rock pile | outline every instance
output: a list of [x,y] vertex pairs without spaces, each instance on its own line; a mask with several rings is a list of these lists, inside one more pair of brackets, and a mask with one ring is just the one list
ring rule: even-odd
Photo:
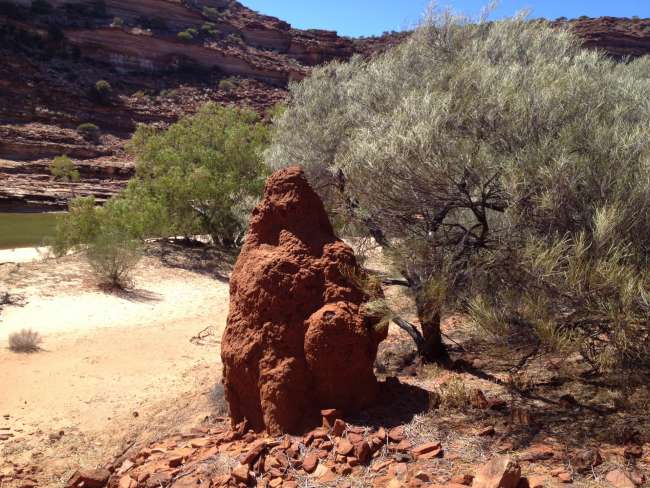
[[[416,464],[443,456],[443,448],[439,442],[431,442],[415,446],[408,441],[403,427],[370,429],[366,427],[349,425],[339,418],[341,412],[334,410],[323,410],[323,425],[299,437],[286,435],[278,438],[268,437],[250,430],[246,422],[239,424],[235,430],[217,429],[196,429],[188,435],[179,435],[145,448],[134,454],[126,456],[108,468],[113,472],[107,484],[110,488],[163,487],[179,488],[192,486],[235,487],[249,486],[293,488],[309,480],[314,484],[338,483],[341,487],[350,486],[347,476],[364,477],[376,487],[386,486],[393,478],[414,488],[428,486],[432,478]],[[69,488],[88,485],[79,485],[80,480],[94,480],[107,471],[99,470],[92,472],[77,472],[68,484]]]
[[247,420],[256,432],[266,430],[272,434],[301,432],[318,423],[320,408],[336,408],[347,412],[355,411],[373,404],[379,390],[373,370],[378,344],[386,337],[387,329],[378,327],[378,320],[365,313],[364,305],[371,297],[356,284],[361,273],[351,248],[335,236],[321,200],[308,183],[300,167],[290,167],[274,174],[268,179],[263,198],[252,214],[246,243],[239,257],[230,281],[230,311],[222,342],[221,354],[224,367],[224,385],[233,424]]

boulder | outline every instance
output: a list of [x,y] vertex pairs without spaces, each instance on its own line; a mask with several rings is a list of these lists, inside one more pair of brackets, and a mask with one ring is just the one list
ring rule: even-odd
[[275,172],[267,181],[263,198],[252,214],[247,239],[233,271],[230,283],[230,309],[221,349],[225,394],[233,423],[247,419],[253,429],[273,434],[301,432],[319,423],[321,410],[325,408],[353,412],[372,405],[377,399],[378,385],[373,370],[378,344],[386,337],[387,329],[377,327],[378,319],[365,312],[364,303],[373,298],[357,285],[360,271],[351,248],[336,237],[321,200],[308,183],[301,168],[296,166]]

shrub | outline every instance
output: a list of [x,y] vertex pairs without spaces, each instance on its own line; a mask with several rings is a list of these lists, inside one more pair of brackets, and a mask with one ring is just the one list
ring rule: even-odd
[[206,22],[202,24],[201,29],[202,30],[207,33],[214,35],[214,34],[218,33],[218,31],[215,24],[211,22]]
[[177,35],[178,39],[185,42],[189,42],[193,40],[194,38],[195,37],[191,33],[186,30],[185,31],[179,32]]
[[225,416],[229,415],[229,407],[225,395],[224,387],[222,383],[217,383],[213,388],[210,393],[209,397],[213,408],[214,414],[218,416]]
[[[432,358],[444,355],[438,326],[441,312],[468,312],[477,326],[500,337],[515,336],[561,350],[578,352],[598,370],[650,366],[650,272],[650,241],[642,236],[650,235],[650,111],[646,100],[650,82],[650,62],[647,58],[619,65],[598,52],[582,50],[580,41],[570,32],[520,18],[475,23],[444,13],[425,22],[406,42],[371,60],[356,58],[349,64],[335,63],[315,70],[308,79],[291,87],[291,105],[276,121],[273,141],[265,160],[274,168],[300,160],[331,210],[349,231],[372,235],[383,247],[414,297],[425,346],[422,352]],[[399,324],[415,335],[417,328],[402,319]]]
[[65,155],[54,158],[50,166],[50,172],[55,179],[70,183],[79,181],[80,176],[79,173],[71,159]]
[[40,345],[42,342],[42,338],[39,333],[30,329],[24,329],[19,332],[10,334],[8,340],[10,350],[19,353],[32,353],[40,350]]
[[118,17],[114,17],[114,18],[111,24],[111,27],[118,28],[122,28],[124,25],[124,21],[122,18]]
[[89,244],[86,249],[86,254],[88,261],[99,280],[99,285],[114,289],[124,289],[132,286],[132,274],[141,257],[141,245],[139,241],[117,228],[103,228]]
[[112,87],[108,81],[104,80],[98,80],[93,87],[93,94],[97,101],[106,105],[110,100],[112,92]]
[[92,123],[81,123],[77,128],[77,132],[83,136],[84,138],[93,140],[97,138],[99,130],[98,126]]
[[219,17],[220,16],[219,11],[215,8],[204,6],[202,12],[203,16],[213,19],[215,19]]
[[235,89],[236,89],[237,85],[232,79],[222,79],[224,80],[220,80],[219,85],[218,83],[219,90],[224,92],[229,93]]
[[233,34],[229,34],[226,38],[226,41],[233,44],[244,44],[244,41],[241,35],[236,33],[231,33]]

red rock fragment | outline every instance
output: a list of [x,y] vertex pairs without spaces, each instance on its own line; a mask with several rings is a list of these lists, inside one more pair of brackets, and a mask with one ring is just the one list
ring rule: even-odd
[[441,448],[441,442],[430,442],[418,446],[412,449],[411,448],[411,452],[415,457],[437,450]]
[[527,478],[528,484],[528,488],[545,488],[547,484],[547,480],[545,476],[531,476]]
[[68,481],[65,488],[104,488],[106,485],[111,474],[107,469],[95,469],[93,470],[77,470]]
[[354,447],[353,444],[346,439],[341,439],[337,442],[336,451],[337,453],[341,455],[346,456],[353,452]]
[[474,478],[473,476],[468,474],[463,474],[465,475],[458,475],[451,478],[450,482],[455,484],[462,485],[471,486]]
[[476,474],[471,488],[517,488],[521,475],[521,470],[517,462],[508,456],[498,456],[482,466]]
[[323,423],[322,426],[325,428],[329,429],[333,427],[335,422],[342,417],[342,412],[337,409],[327,409],[321,410],[321,414]]
[[250,478],[249,466],[244,464],[240,464],[233,468],[231,475],[234,481],[243,483],[247,484]]
[[621,469],[616,469],[610,472],[605,476],[606,481],[616,488],[635,488],[635,484],[630,477],[627,472]]
[[302,467],[304,471],[311,474],[315,471],[318,465],[319,461],[319,457],[314,453],[310,453],[305,456],[303,462]]
[[372,452],[370,447],[366,440],[358,443],[354,444],[354,457],[362,464],[366,464],[370,460]]
[[346,427],[346,425],[344,421],[340,419],[336,419],[332,427],[332,435],[336,437],[338,437],[342,436],[345,431]]
[[404,432],[404,428],[401,426],[399,426],[392,429],[388,432],[388,437],[391,442],[400,442],[406,438],[406,436]]

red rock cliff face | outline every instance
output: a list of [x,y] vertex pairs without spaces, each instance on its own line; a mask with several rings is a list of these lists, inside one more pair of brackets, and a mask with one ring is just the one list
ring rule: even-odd
[[[67,153],[79,167],[83,176],[74,193],[104,199],[120,189],[133,173],[133,163],[123,147],[138,123],[154,124],[161,128],[194,111],[206,101],[249,106],[261,112],[286,98],[286,83],[306,77],[311,67],[336,59],[346,60],[355,53],[369,56],[401,41],[406,34],[395,34],[379,38],[349,39],[330,31],[294,29],[282,20],[254,12],[235,0],[105,0],[106,9],[97,9],[94,0],[47,0],[53,9],[45,13],[30,12],[31,0],[14,0],[0,3],[0,175],[4,183],[0,188],[0,211],[13,208],[64,208],[68,192],[51,180],[47,169],[52,157]],[[568,22],[589,48],[599,48],[616,57],[644,55],[650,51],[650,19],[587,18],[553,23],[560,26]],[[108,80],[114,90],[109,104],[98,104],[91,92],[96,80]],[[99,127],[98,136],[90,140],[81,136],[76,129],[81,123],[93,123]],[[235,88],[219,89],[219,81],[236,76]],[[177,34],[190,29],[192,38],[183,40]]]
[[376,321],[364,313],[363,303],[370,298],[345,277],[345,270],[358,270],[352,249],[335,236],[322,203],[310,186],[299,166],[278,171],[268,179],[263,199],[252,214],[246,243],[237,261],[230,283],[230,311],[221,346],[225,391],[234,424],[246,419],[256,431],[267,430],[275,435],[285,432],[297,433],[318,421],[321,408],[339,408],[345,411],[356,411],[375,402],[378,385],[372,369],[379,342],[386,337],[386,329],[377,330]]

